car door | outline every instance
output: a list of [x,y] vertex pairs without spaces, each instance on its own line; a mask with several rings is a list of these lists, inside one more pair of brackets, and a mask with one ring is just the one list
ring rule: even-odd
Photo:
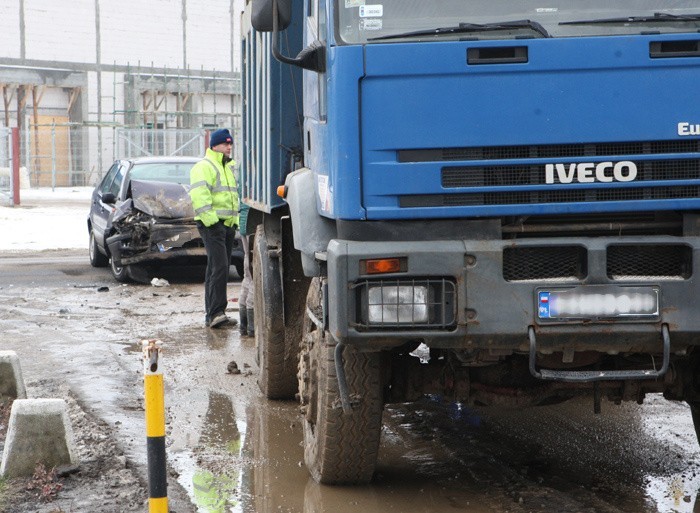
[[110,228],[110,217],[114,208],[114,204],[103,202],[103,196],[107,193],[112,193],[119,202],[119,197],[120,189],[127,166],[122,161],[117,161],[112,166],[100,184],[93,193],[91,209],[91,217],[93,230],[97,244],[106,252],[105,239],[109,232]]

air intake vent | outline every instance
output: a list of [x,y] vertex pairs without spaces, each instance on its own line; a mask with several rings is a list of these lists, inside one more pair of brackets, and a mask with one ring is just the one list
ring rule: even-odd
[[587,274],[587,253],[585,248],[580,246],[558,246],[554,247],[513,247],[505,248],[503,252],[503,277],[507,281],[553,280],[557,281],[572,280],[583,280]]
[[607,250],[607,275],[612,280],[649,279],[685,280],[690,278],[692,274],[692,251],[690,247],[683,245],[617,245],[609,246]]

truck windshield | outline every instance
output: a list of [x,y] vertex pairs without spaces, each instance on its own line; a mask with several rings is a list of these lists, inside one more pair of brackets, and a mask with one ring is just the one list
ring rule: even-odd
[[352,44],[422,41],[438,41],[466,39],[498,39],[624,35],[647,33],[697,33],[700,28],[700,7],[697,0],[625,0],[616,2],[608,0],[521,0],[517,2],[498,0],[385,0],[380,3],[369,3],[375,0],[338,0],[335,5],[337,38],[339,43]]

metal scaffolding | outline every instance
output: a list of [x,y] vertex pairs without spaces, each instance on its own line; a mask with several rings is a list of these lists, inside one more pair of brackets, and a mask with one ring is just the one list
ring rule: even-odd
[[[166,68],[128,64],[120,65],[83,65],[67,68],[0,66],[0,85],[5,127],[18,126],[22,137],[22,154],[33,185],[87,185],[93,183],[116,157],[133,156],[135,149],[141,148],[145,154],[201,152],[204,146],[193,143],[207,129],[226,127],[237,133],[241,122],[240,74],[234,72],[222,73],[215,70]],[[57,117],[57,105],[44,108],[42,102],[51,88],[59,89],[66,97],[60,109],[65,113]],[[97,88],[90,91],[88,73],[97,73]],[[103,74],[111,74],[111,88],[102,86]],[[97,111],[90,111],[88,105],[97,105]],[[119,155],[127,147],[129,155]]]

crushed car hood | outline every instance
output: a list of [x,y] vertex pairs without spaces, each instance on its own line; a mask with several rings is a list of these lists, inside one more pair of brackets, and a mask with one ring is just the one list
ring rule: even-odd
[[165,182],[159,182],[132,180],[130,185],[134,208],[154,217],[172,219],[193,218],[194,214],[188,192],[189,187],[185,185]]
[[111,215],[112,233],[106,240],[110,250],[111,257],[117,265],[126,265],[159,261],[173,258],[188,257],[205,257],[206,255],[201,238],[194,220],[194,214],[188,194],[188,186],[174,183],[132,180],[130,184],[130,197],[116,206]]

